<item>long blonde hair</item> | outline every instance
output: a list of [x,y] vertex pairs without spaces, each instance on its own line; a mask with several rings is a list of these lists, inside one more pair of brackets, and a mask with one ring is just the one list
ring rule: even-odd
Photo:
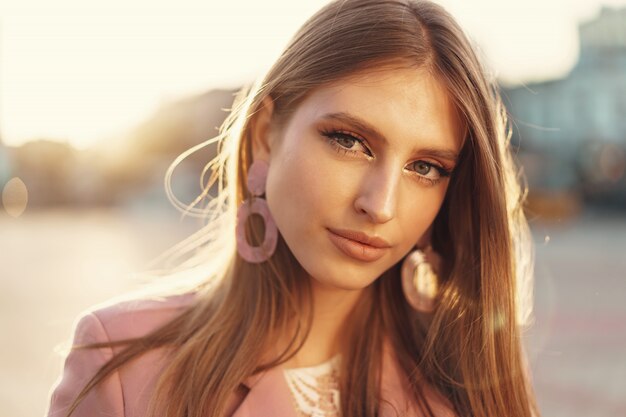
[[[284,362],[295,354],[309,332],[311,311],[301,311],[311,295],[308,281],[297,278],[304,272],[280,236],[276,252],[267,262],[251,265],[237,256],[234,233],[237,207],[247,197],[245,183],[251,160],[251,125],[267,96],[275,102],[273,124],[282,126],[307,94],[321,86],[344,79],[358,71],[371,70],[391,62],[427,69],[444,83],[467,127],[464,145],[440,212],[433,223],[432,245],[444,258],[439,304],[427,320],[409,307],[402,294],[398,264],[392,267],[372,283],[372,290],[357,306],[348,336],[350,353],[343,356],[340,387],[342,416],[368,417],[378,415],[382,338],[388,336],[415,400],[428,415],[433,415],[422,392],[424,381],[446,397],[460,416],[490,417],[494,416],[527,417],[538,414],[529,379],[524,370],[520,329],[531,315],[532,249],[522,206],[525,194],[509,149],[510,131],[495,81],[486,75],[470,43],[457,23],[442,7],[428,1],[346,0],[329,3],[302,26],[266,75],[253,87],[240,93],[218,136],[193,148],[174,161],[165,179],[172,202],[193,214],[205,216],[208,225],[177,248],[189,257],[179,265],[181,270],[205,267],[203,281],[196,286],[197,300],[177,318],[139,339],[112,342],[127,347],[100,369],[75,400],[70,414],[88,391],[103,380],[109,373],[150,349],[172,347],[170,360],[159,378],[148,415],[168,417],[215,417],[223,415],[229,397],[246,377]],[[202,177],[204,191],[189,209],[173,197],[169,183],[174,167],[192,152],[217,141],[219,153],[206,167]],[[289,320],[295,317],[299,324],[286,352],[261,364],[260,347],[267,347],[270,335],[285,330]],[[262,241],[263,225],[251,220],[246,231],[256,243]],[[193,208],[216,188],[205,209]]]

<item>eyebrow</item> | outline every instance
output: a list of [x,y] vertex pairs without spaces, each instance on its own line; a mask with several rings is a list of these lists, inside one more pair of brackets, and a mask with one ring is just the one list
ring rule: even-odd
[[[358,117],[346,112],[327,113],[321,117],[322,119],[339,121],[350,125],[366,135],[374,138],[386,144],[389,143],[383,134],[378,131],[375,127]],[[423,153],[451,161],[456,162],[458,158],[458,154],[454,151],[448,149],[444,149],[432,147],[414,148],[415,153]]]

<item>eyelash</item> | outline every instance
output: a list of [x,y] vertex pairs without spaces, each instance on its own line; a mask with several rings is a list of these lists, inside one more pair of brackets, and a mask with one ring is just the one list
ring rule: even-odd
[[[326,130],[324,129],[319,132],[324,136],[325,136],[332,147],[335,151],[341,154],[348,154],[353,155],[359,153],[359,151],[354,151],[337,144],[337,137],[346,138],[354,141],[360,143],[363,147],[367,149],[365,145],[365,140],[351,133],[341,130]],[[414,171],[415,175],[419,181],[421,181],[431,186],[434,186],[445,178],[450,176],[452,171],[440,166],[422,160],[414,161],[415,162],[421,162],[437,170],[440,176],[436,179],[427,178]]]

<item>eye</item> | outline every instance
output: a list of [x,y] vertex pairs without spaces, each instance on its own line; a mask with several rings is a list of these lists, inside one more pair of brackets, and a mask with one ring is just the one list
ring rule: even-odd
[[[358,137],[354,134],[338,130],[324,130],[320,133],[328,139],[329,143],[336,152],[343,154],[353,154],[364,153],[369,156],[373,156],[365,144],[365,140]],[[365,150],[364,152],[357,150],[359,146]]]
[[418,160],[409,165],[413,167],[412,171],[418,179],[430,185],[434,185],[441,181],[446,177],[450,177],[451,171],[441,166],[436,165],[422,160]]
[[433,165],[427,163],[423,161],[418,161],[414,163],[415,171],[422,175],[426,175],[433,169]]
[[[373,158],[373,154],[371,153],[366,145],[366,140],[352,133],[346,131],[330,129],[332,130],[320,130],[320,133],[327,138],[330,145],[337,153],[344,154],[355,155],[364,153],[368,158]],[[410,171],[417,181],[421,182],[429,186],[435,185],[445,178],[450,176],[452,171],[447,169],[442,166],[422,160],[412,162],[409,166],[413,168]],[[365,150],[358,150],[359,147]]]

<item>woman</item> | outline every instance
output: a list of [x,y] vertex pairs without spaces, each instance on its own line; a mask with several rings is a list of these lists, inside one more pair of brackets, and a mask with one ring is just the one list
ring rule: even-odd
[[349,0],[330,3],[305,23],[261,82],[239,99],[219,134],[220,152],[210,165],[213,174],[201,198],[217,183],[221,193],[209,203],[212,216],[205,233],[206,250],[197,252],[198,263],[212,267],[203,283],[182,294],[115,304],[86,314],[80,319],[62,377],[53,393],[48,416],[360,416],[531,416],[537,413],[520,340],[521,326],[527,318],[531,260],[527,226],[521,207],[522,195],[509,151],[505,114],[492,80],[487,79],[465,35],[447,11],[428,1]]

